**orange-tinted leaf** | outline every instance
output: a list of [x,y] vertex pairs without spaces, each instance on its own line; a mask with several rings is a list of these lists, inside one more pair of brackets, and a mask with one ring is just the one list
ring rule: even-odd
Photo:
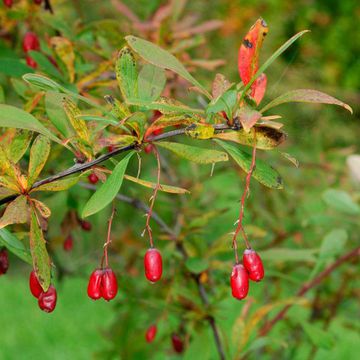
[[263,41],[268,31],[267,25],[263,19],[259,18],[256,22],[251,28],[243,40],[243,42],[240,47],[238,57],[238,67],[240,78],[245,86],[255,74],[258,69],[258,64],[259,52],[262,46]]
[[252,85],[252,90],[251,95],[254,99],[257,105],[259,105],[263,98],[266,90],[267,82],[267,76],[263,73],[257,78],[253,86]]
[[13,224],[18,224],[27,223],[29,215],[26,196],[20,195],[14,200],[8,204],[5,210],[4,214],[0,220],[0,229],[8,225]]
[[248,106],[245,105],[239,109],[236,114],[241,124],[246,132],[250,132],[249,131],[256,123],[262,116],[263,115],[259,112],[253,109]]
[[225,76],[219,73],[216,75],[212,85],[212,95],[214,99],[216,99],[226,92],[232,85],[225,77]]

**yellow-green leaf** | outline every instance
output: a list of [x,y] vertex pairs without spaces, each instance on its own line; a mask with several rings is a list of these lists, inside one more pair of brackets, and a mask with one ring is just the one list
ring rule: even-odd
[[[159,189],[161,191],[174,194],[182,194],[189,193],[189,191],[185,189],[173,186],[160,184]],[[131,181],[148,188],[155,189],[156,187],[156,183],[137,178],[132,176],[127,175],[123,175],[125,179]]]
[[51,213],[51,211],[44,203],[40,201],[35,199],[31,199],[31,200],[42,217],[46,219],[50,217]]
[[42,191],[61,191],[66,190],[73,186],[79,181],[79,177],[73,177],[71,178],[63,179],[52,182],[45,184],[42,185],[33,189],[31,192]]
[[12,140],[10,146],[7,150],[8,154],[8,158],[15,164],[22,158],[29,146],[32,138],[32,132],[31,132],[21,129],[16,131],[15,135]]
[[50,143],[49,139],[41,135],[39,135],[34,141],[31,148],[30,153],[30,157],[28,173],[28,187],[31,187],[38,177],[42,170],[48,158],[50,151]]
[[218,162],[223,161],[228,161],[228,155],[224,152],[216,150],[206,149],[182,144],[173,142],[158,142],[157,145],[158,146],[165,148],[173,152],[179,156],[191,161],[201,164],[206,164]]
[[38,222],[37,216],[33,208],[31,212],[30,231],[30,248],[33,261],[33,267],[35,271],[41,286],[46,293],[50,285],[51,278],[50,259],[46,247],[46,243],[41,229]]
[[69,77],[70,82],[73,83],[75,79],[75,71],[74,67],[75,55],[74,53],[72,43],[66,38],[57,36],[51,38],[50,42],[54,49],[57,55],[65,65],[67,69]]
[[77,116],[81,115],[80,109],[68,98],[65,97],[63,100],[63,106],[65,111],[72,126],[79,137],[83,140],[87,142],[89,142],[90,136],[89,131],[87,127],[86,122]]
[[210,124],[204,124],[199,123],[195,124],[192,124],[185,129],[185,134],[195,139],[205,140],[206,139],[211,139],[214,135],[214,131],[215,133],[214,127]]
[[8,204],[3,215],[0,220],[0,229],[5,227],[11,224],[22,224],[27,222],[29,217],[29,213],[28,209],[27,200],[25,196],[21,195],[14,200]]

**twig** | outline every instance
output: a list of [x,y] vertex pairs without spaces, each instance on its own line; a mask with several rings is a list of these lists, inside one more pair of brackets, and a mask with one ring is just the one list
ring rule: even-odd
[[52,6],[50,2],[50,0],[45,0],[44,3],[44,9],[48,11],[52,14],[54,14],[54,12]]
[[111,232],[112,224],[116,210],[115,206],[115,202],[113,200],[112,210],[111,215],[108,221],[108,226],[107,239],[105,244],[104,245],[104,250],[102,259],[101,264],[101,268],[103,268],[103,263],[105,258],[105,265],[107,269],[108,267],[108,246],[110,245],[111,241]]
[[[320,273],[314,279],[309,282],[304,284],[295,295],[299,297],[304,295],[311,289],[317,285],[332,272],[338,267],[347,261],[353,258],[353,257],[360,256],[360,246],[356,248],[345,254],[339,258],[333,263]],[[273,327],[277,322],[284,318],[284,317],[292,305],[285,305],[282,310],[263,326],[259,331],[259,336],[265,336]]]

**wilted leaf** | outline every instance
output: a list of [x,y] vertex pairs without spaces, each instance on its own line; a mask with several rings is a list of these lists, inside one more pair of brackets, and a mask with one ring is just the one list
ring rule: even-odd
[[157,145],[173,152],[177,155],[191,161],[201,164],[206,164],[218,162],[223,161],[227,161],[228,157],[226,153],[220,151],[195,147],[178,143],[170,142],[162,142],[157,142]]
[[29,217],[29,213],[27,204],[27,200],[25,196],[21,195],[14,200],[8,204],[3,215],[0,220],[0,229],[8,225],[13,224],[22,224],[27,222]]
[[21,259],[26,262],[30,264],[32,264],[32,259],[29,251],[25,247],[23,243],[13,234],[6,229],[0,229],[0,245],[1,245],[5,246],[8,250]]
[[128,47],[124,47],[119,53],[118,58],[116,62],[116,75],[118,82],[119,88],[124,99],[133,98],[137,98],[138,90],[138,75],[136,63],[134,56],[131,51]]
[[267,76],[263,73],[257,78],[253,85],[253,87],[251,95],[255,101],[258,106],[264,97],[267,85]]
[[322,197],[326,204],[334,209],[344,213],[352,215],[356,215],[360,214],[360,206],[352,200],[351,196],[347,192],[340,190],[332,189],[328,189],[323,193]]
[[119,191],[121,187],[126,169],[131,156],[135,153],[132,151],[124,157],[115,167],[111,175],[107,179],[91,197],[86,204],[82,212],[82,217],[86,217],[98,212],[108,205],[115,197]]
[[30,188],[38,177],[47,161],[50,151],[50,143],[49,139],[41,135],[39,135],[34,141],[31,148],[30,152],[30,156],[28,174],[28,187]]
[[50,217],[51,215],[51,211],[44,203],[40,201],[35,199],[31,199],[32,202],[35,206],[37,210],[41,215],[42,217],[46,219]]
[[[255,179],[264,185],[271,188],[278,189],[283,189],[283,181],[280,175],[275,169],[268,165],[260,159],[256,159],[256,165],[255,169],[252,174]],[[233,158],[242,169],[247,173],[250,169],[252,160],[252,156],[247,153],[242,151],[234,146],[220,140],[215,139],[215,141],[225,149]]]
[[219,73],[217,73],[213,82],[212,87],[212,95],[214,99],[216,99],[225,93],[232,85],[225,77],[225,76]]
[[221,132],[214,135],[214,138],[220,139],[222,140],[235,142],[244,145],[253,147],[254,143],[254,132],[256,129],[256,148],[264,150],[268,150],[272,149],[276,147],[286,140],[286,135],[284,132],[276,130],[271,128],[260,127],[256,127],[251,129],[248,133],[243,129],[236,131],[231,131]]
[[28,113],[18,108],[8,105],[0,104],[0,111],[1,115],[0,120],[0,127],[5,127],[16,128],[34,131],[41,134],[58,143],[62,144],[61,140],[53,134],[38,121],[35,117]]
[[332,104],[340,106],[347,110],[351,113],[353,113],[352,108],[347,104],[329,95],[319,91],[310,89],[300,89],[296,90],[293,90],[285,93],[280,96],[269,103],[261,109],[262,113],[274,107],[284,103],[293,102],[318,103],[327,104]]
[[46,243],[44,238],[43,233],[38,223],[37,217],[34,208],[31,212],[30,235],[30,248],[32,256],[33,262],[33,267],[35,271],[42,288],[45,292],[49,289],[51,279],[50,260],[48,253],[46,249]]
[[280,152],[280,154],[294,165],[294,166],[299,167],[299,161],[293,156],[292,155],[285,152]]
[[186,69],[179,61],[178,59],[171,54],[165,50],[154,44],[150,42],[131,35],[125,37],[126,40],[131,48],[136,52],[146,61],[152,64],[161,68],[170,70],[176,73],[181,76],[200,89],[210,100],[211,96],[207,91]]
[[151,64],[145,64],[141,70],[138,77],[138,96],[141,100],[150,101],[154,101],[158,99],[162,92],[164,88],[166,81],[165,71],[161,68],[155,66]]
[[244,105],[236,112],[236,116],[237,116],[245,132],[249,132],[250,130],[257,122],[262,116],[262,114],[248,106]]
[[166,114],[161,116],[150,125],[146,130],[144,138],[146,138],[145,139],[155,131],[159,129],[162,129],[168,127],[182,125],[186,125],[191,124],[193,121],[197,121],[192,118],[186,115],[180,114],[181,115],[171,114]]
[[79,177],[73,177],[71,178],[54,181],[46,184],[44,184],[31,190],[31,192],[42,191],[61,191],[66,190],[73,186],[79,181]]
[[57,55],[65,65],[67,69],[69,75],[69,79],[71,83],[73,83],[75,79],[75,71],[74,67],[75,55],[74,53],[72,43],[66,38],[57,36],[52,38],[51,37],[50,42],[54,49]]
[[[178,194],[182,194],[189,193],[189,191],[185,189],[173,186],[160,184],[159,189],[161,191],[169,193]],[[148,188],[155,189],[156,187],[156,183],[155,183],[141,179],[131,176],[125,174],[124,177],[127,180],[131,181]]]

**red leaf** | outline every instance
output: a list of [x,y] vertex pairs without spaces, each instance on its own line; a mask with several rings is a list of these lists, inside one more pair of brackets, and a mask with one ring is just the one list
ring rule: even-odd
[[267,82],[267,76],[263,73],[258,77],[252,87],[252,90],[251,95],[254,99],[257,105],[259,105],[263,98],[266,90]]
[[[262,18],[259,18],[251,28],[243,40],[243,42],[239,49],[238,62],[238,67],[240,78],[245,86],[255,74],[258,69],[258,65],[259,53],[264,39],[267,34],[268,30],[267,24],[265,22]],[[255,91],[257,82],[255,82],[252,87],[253,91]]]

